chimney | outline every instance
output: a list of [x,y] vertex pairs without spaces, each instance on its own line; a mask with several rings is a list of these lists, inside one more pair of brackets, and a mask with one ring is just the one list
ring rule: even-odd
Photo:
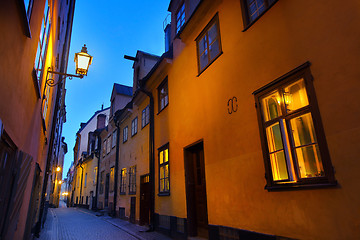
[[165,34],[165,52],[168,52],[170,50],[171,40],[171,24],[167,24],[167,25],[164,30]]
[[97,129],[100,129],[105,127],[106,115],[104,114],[99,114],[97,117]]
[[86,124],[87,123],[80,123],[80,128],[82,129]]

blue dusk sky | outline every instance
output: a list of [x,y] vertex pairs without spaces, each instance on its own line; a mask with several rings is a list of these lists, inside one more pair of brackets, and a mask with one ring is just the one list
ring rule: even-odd
[[96,111],[101,109],[103,103],[105,108],[110,106],[110,96],[114,82],[132,87],[133,71],[132,66],[133,62],[123,58],[124,55],[134,56],[138,50],[161,56],[165,49],[163,23],[169,12],[167,11],[170,0],[158,0],[154,1],[146,0],[110,0],[106,1],[84,0],[76,0],[68,68],[67,72],[73,74],[75,70],[74,57],[75,52],[79,52],[85,43],[89,54],[93,56],[93,62],[89,69],[88,75],[81,79],[76,78],[66,81],[66,102],[67,120],[63,127],[62,133],[68,146],[68,152],[65,156],[63,175],[64,179],[73,159],[73,151],[76,133],[79,129],[81,122],[87,122]]

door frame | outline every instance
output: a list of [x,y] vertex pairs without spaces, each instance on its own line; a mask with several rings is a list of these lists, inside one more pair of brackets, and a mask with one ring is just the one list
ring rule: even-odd
[[[204,167],[202,170],[205,178],[205,166],[204,149],[204,145],[203,138],[183,148],[184,154],[184,164],[185,176],[186,198],[187,217],[188,231],[188,236],[198,236],[198,221],[196,209],[196,202],[195,181],[194,166],[192,162],[194,152],[199,151],[197,150],[202,150],[203,157],[201,161],[204,162],[200,165]],[[206,218],[208,224],[207,196],[206,189],[206,182],[205,180],[204,185],[206,208]]]

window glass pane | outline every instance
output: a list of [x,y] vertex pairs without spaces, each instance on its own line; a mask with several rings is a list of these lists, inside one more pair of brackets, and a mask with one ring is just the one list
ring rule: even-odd
[[160,160],[159,158],[160,165],[161,164],[164,162],[163,157],[163,151],[161,151],[159,155]]
[[305,178],[318,177],[325,176],[323,167],[322,163],[318,146],[318,144],[313,144],[313,145],[302,147],[296,149],[296,155],[298,162],[298,166],[301,178]]
[[200,38],[199,45],[199,55],[203,54],[203,53],[207,48],[206,34],[201,40]]
[[165,149],[164,152],[164,162],[168,162],[168,149]]
[[167,163],[165,166],[165,169],[163,170],[165,170],[164,174],[164,178],[168,178],[169,176],[169,170],[168,172],[169,168],[168,170],[169,167]]
[[282,90],[284,90],[283,94],[284,100],[286,106],[287,112],[293,111],[302,107],[309,105],[309,103],[305,86],[305,83],[303,79],[300,79],[300,80],[296,82],[289,85]]
[[205,50],[204,54],[200,56],[200,68],[201,70],[207,66],[208,62],[208,55],[207,50]]
[[217,37],[217,27],[216,22],[208,31],[209,44],[211,45],[211,44]]
[[160,182],[160,190],[161,192],[164,191],[164,179],[161,179]]
[[160,179],[163,179],[164,177],[164,167],[162,167],[164,166],[160,167]]
[[166,182],[165,187],[165,191],[169,191],[170,186],[169,185],[169,179],[166,179],[166,180],[165,184]]
[[268,143],[268,145],[270,153],[283,149],[283,146],[281,132],[279,123],[277,123],[273,125],[266,128],[266,132]]
[[311,115],[312,114],[308,113],[292,119],[291,118],[290,122],[292,134],[295,146],[296,147],[303,145],[305,145],[318,142],[317,141],[315,131]]
[[263,108],[263,113],[265,121],[268,121],[276,118],[280,116],[281,114],[280,101],[281,103],[280,94],[277,92],[279,91],[275,91],[261,99],[261,104]]
[[217,39],[213,44],[209,46],[210,52],[210,59],[212,60],[219,55],[220,51],[219,46],[219,42]]
[[275,181],[284,180],[288,179],[288,175],[285,158],[284,151],[279,151],[281,152],[276,152],[272,154],[270,154],[270,159],[272,171],[273,179]]

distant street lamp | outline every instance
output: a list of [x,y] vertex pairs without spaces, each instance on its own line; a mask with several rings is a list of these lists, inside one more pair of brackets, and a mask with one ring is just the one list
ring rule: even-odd
[[61,167],[57,167],[56,170],[56,172],[60,172],[61,171]]
[[[86,45],[84,43],[84,45],[79,53],[75,53],[75,57],[74,60],[76,64],[76,68],[75,71],[77,75],[64,73],[60,72],[52,71],[50,66],[48,69],[46,77],[46,85],[53,87],[57,85],[62,82],[62,79],[56,83],[54,79],[49,77],[49,74],[55,74],[67,77],[70,79],[74,78],[72,77],[82,78],[87,75],[88,69],[90,65],[92,62],[93,57],[92,56],[88,54]],[[45,93],[45,89],[44,87],[44,91]]]

